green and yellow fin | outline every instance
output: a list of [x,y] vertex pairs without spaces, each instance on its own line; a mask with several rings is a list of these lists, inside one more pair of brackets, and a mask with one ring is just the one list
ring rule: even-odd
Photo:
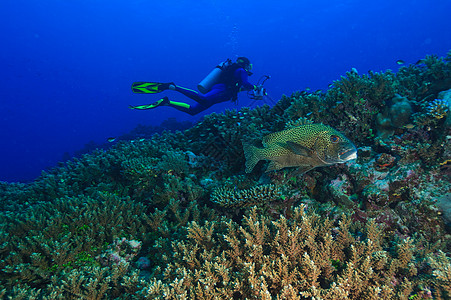
[[168,89],[169,85],[168,83],[148,82],[134,82],[131,87],[133,92],[133,93],[144,94],[152,94],[159,93],[163,91]]
[[151,109],[155,108],[159,106],[164,106],[169,104],[170,102],[168,98],[169,97],[163,97],[163,98],[151,104],[134,106],[130,105],[129,106],[130,109],[145,110]]

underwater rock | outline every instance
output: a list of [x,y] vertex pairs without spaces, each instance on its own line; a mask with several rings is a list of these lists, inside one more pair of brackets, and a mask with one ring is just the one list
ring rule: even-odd
[[403,97],[397,94],[391,99],[391,106],[387,108],[381,113],[377,114],[376,120],[377,128],[380,136],[384,138],[385,137],[391,136],[396,128],[401,128],[407,125],[413,112],[413,110],[409,100],[405,97]]
[[350,171],[353,175],[353,179],[355,180],[356,192],[360,192],[367,186],[381,180],[385,180],[389,173],[387,172],[381,172],[374,169],[374,165],[375,159],[372,159],[367,162],[363,163],[356,163],[349,166]]
[[392,126],[398,128],[400,128],[404,126],[409,123],[409,120],[412,113],[413,112],[412,107],[409,100],[405,97],[399,96],[401,95],[396,94],[392,99],[392,103],[393,103],[389,110],[389,114],[391,121]]
[[395,157],[389,154],[385,153],[381,153],[376,159],[374,163],[373,163],[375,170],[383,172],[387,171],[389,169],[395,165],[396,159]]
[[331,194],[335,201],[335,202],[348,208],[352,208],[356,205],[353,200],[353,192],[352,194],[353,188],[351,181],[350,183],[349,177],[345,174],[340,174],[337,178],[331,181],[327,188]]
[[188,164],[192,167],[196,167],[198,163],[198,157],[191,151],[186,151],[186,154],[188,158]]
[[443,91],[439,93],[437,98],[440,99],[445,100],[448,104],[449,107],[451,107],[451,89],[445,91]]
[[357,161],[361,163],[362,162],[367,162],[374,157],[374,153],[371,147],[367,146],[364,147],[359,147],[358,150],[358,157]]
[[366,162],[362,162],[354,164],[349,167],[355,187],[354,193],[361,194],[367,207],[371,207],[375,209],[389,205],[392,206],[401,201],[408,201],[412,198],[409,192],[410,188],[417,185],[419,175],[423,172],[418,162],[407,164],[397,164],[395,157],[387,153],[383,153]]
[[204,178],[203,177],[200,181],[200,185],[205,188],[207,189],[211,189],[215,185],[215,181],[212,179],[208,177]]
[[387,113],[379,113],[376,118],[376,123],[378,132],[378,136],[384,138],[393,135],[394,131],[392,127],[391,120],[388,116]]
[[451,225],[451,193],[449,193],[444,195],[438,199],[436,204],[437,206],[440,210],[442,214],[444,221],[449,225]]
[[362,194],[365,198],[367,203],[367,206],[370,205],[374,204],[380,207],[382,207],[388,204],[389,204],[390,200],[389,193],[389,181],[386,179],[382,180],[378,180],[373,184],[367,185],[363,190]]
[[140,257],[136,263],[137,268],[141,270],[143,270],[148,268],[152,265],[151,264],[150,260],[146,257],[142,256],[144,257]]

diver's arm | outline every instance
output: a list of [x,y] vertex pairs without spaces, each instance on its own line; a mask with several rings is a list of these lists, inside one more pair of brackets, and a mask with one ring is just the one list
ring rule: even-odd
[[241,87],[240,90],[245,90],[247,91],[254,90],[256,87],[248,81],[248,75],[246,71],[242,68],[238,68],[235,72],[235,75],[238,79],[238,81]]

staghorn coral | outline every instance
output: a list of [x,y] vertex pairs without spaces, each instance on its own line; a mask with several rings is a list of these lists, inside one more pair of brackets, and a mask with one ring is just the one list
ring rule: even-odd
[[[139,290],[139,272],[131,263],[138,251],[144,254],[151,253],[150,266],[160,265],[162,253],[158,249],[170,250],[173,237],[180,235],[179,231],[185,232],[184,227],[191,221],[199,221],[199,217],[213,220],[217,219],[215,212],[191,202],[186,208],[178,201],[172,201],[161,211],[157,209],[152,213],[145,214],[143,205],[103,192],[95,198],[80,197],[70,199],[66,198],[49,205],[36,206],[21,216],[13,215],[8,216],[8,228],[1,228],[9,234],[0,236],[2,243],[0,269],[0,285],[9,287],[2,292],[8,297],[15,299],[30,299],[44,297],[54,297],[50,299],[99,299],[134,293]],[[114,258],[123,258],[122,263],[117,264],[112,260],[108,260],[108,266],[102,266],[95,258],[104,256]],[[131,240],[134,236],[143,241],[142,244]],[[130,240],[116,239],[121,236],[127,236]],[[158,268],[153,268],[153,274],[159,274]],[[138,250],[142,245],[146,246],[146,251]],[[107,248],[111,244],[115,244],[113,248]]]
[[[208,222],[203,225],[193,222],[188,227],[187,240],[174,245],[172,255],[165,258],[168,264],[164,271],[165,279],[155,279],[142,291],[142,295],[151,299],[174,298],[180,295],[187,299],[220,298],[270,299],[274,297],[289,297],[295,295],[300,299],[304,297],[320,297],[324,299],[360,299],[369,297],[386,298],[404,298],[419,290],[423,281],[413,263],[418,258],[412,239],[405,239],[392,251],[385,251],[387,241],[380,227],[372,220],[362,229],[352,227],[350,218],[344,215],[336,226],[331,219],[320,219],[318,215],[306,212],[306,206],[296,208],[292,219],[281,218],[272,222],[264,216],[258,216],[256,207],[244,218],[241,226],[231,221],[224,220],[219,223]],[[361,229],[364,233],[364,239],[357,238],[356,233]],[[438,284],[442,289],[446,282]]]
[[[74,296],[65,298],[67,290],[62,282],[70,281],[69,274],[79,277],[77,270],[85,268],[97,268],[98,264],[94,258],[114,236],[130,236],[134,233],[141,238],[145,232],[141,220],[138,216],[142,215],[143,207],[126,199],[122,199],[116,196],[107,194],[100,194],[95,198],[84,197],[72,198],[64,198],[51,204],[49,203],[36,205],[20,215],[3,215],[8,221],[8,243],[1,253],[0,272],[1,283],[14,286],[18,283],[27,284],[22,289],[32,290],[37,287],[40,295],[58,294],[60,298],[75,299],[79,293],[68,291]],[[79,282],[80,289],[87,289],[88,282]],[[9,290],[8,295],[14,295],[19,292]],[[102,274],[111,273],[103,269]],[[93,289],[98,289],[94,284]]]
[[438,282],[432,281],[429,283],[437,289],[437,294],[436,296],[438,300],[440,296],[440,298],[445,299],[451,297],[451,260],[443,251],[439,251],[435,254],[431,254],[428,258],[428,262],[433,269],[433,276],[438,279]]
[[221,187],[214,189],[211,195],[211,201],[225,207],[247,207],[257,205],[264,205],[268,202],[279,200],[281,197],[281,191],[277,186],[273,185],[262,185],[242,190],[238,190],[235,188],[225,187]]
[[7,219],[9,224],[6,230],[9,234],[9,242],[2,253],[1,268],[2,282],[11,282],[18,279],[24,282],[39,286],[55,274],[66,268],[74,268],[85,265],[96,265],[94,258],[105,244],[114,236],[135,234],[140,237],[144,233],[140,220],[135,216],[142,214],[142,205],[136,204],[112,195],[101,194],[95,199],[87,197],[71,198],[64,198],[52,204],[34,206],[20,216],[7,214],[3,216]]
[[186,201],[194,201],[199,199],[203,197],[205,193],[204,189],[194,181],[195,177],[187,177],[181,178],[171,172],[169,169],[168,172],[161,175],[162,182],[162,186],[155,186],[153,190],[152,203],[155,204],[161,203],[165,204],[172,200],[180,199]]

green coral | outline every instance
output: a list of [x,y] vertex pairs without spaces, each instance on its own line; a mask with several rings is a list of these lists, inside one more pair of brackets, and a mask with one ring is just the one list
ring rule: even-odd
[[187,157],[185,153],[181,151],[170,151],[163,155],[161,161],[156,165],[156,169],[160,172],[168,172],[178,174],[180,175],[189,173],[189,165],[187,159]]
[[438,57],[437,55],[428,55],[423,59],[419,60],[416,64],[412,64],[400,68],[396,76],[398,82],[397,86],[399,93],[408,97],[419,101],[431,95],[436,94],[441,91],[446,90],[451,88],[451,52],[450,50],[445,58]]
[[225,207],[248,207],[256,205],[261,206],[266,204],[270,202],[280,200],[282,195],[280,188],[274,185],[270,184],[271,185],[264,185],[253,187],[248,189],[240,190],[230,187],[221,187],[214,189],[211,195],[211,201]]

